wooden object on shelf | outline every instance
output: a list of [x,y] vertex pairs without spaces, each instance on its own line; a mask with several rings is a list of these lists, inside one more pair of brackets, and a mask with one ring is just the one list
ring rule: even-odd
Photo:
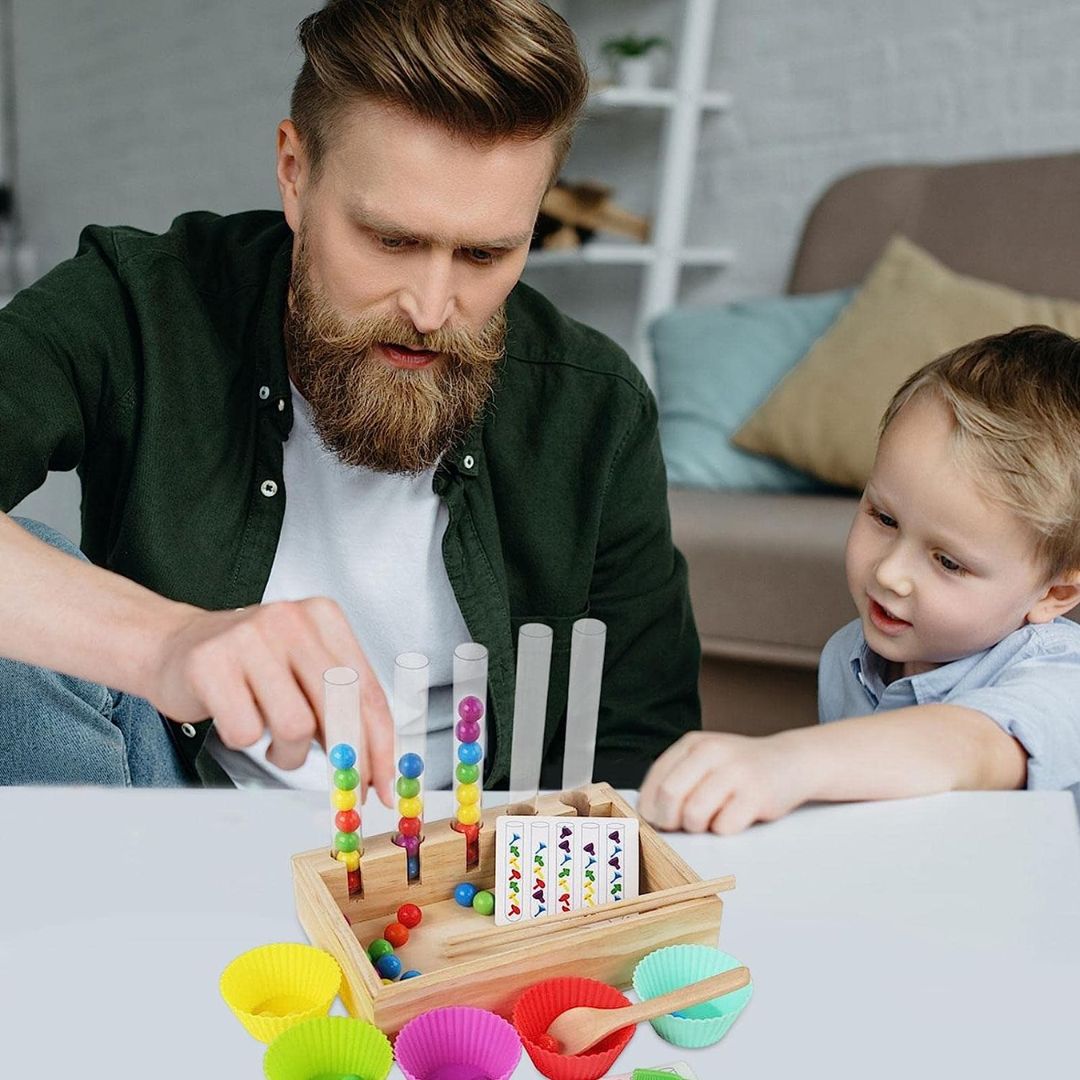
[[[545,935],[542,948],[536,948],[532,938],[515,939],[515,927],[493,928],[488,942],[463,956],[447,956],[447,942],[476,930],[481,916],[453,900],[454,885],[467,880],[482,889],[493,886],[495,875],[495,820],[507,807],[484,810],[479,865],[472,871],[465,870],[465,839],[444,820],[427,824],[421,852],[421,881],[408,884],[404,852],[385,834],[365,840],[362,896],[349,897],[345,869],[322,848],[293,856],[292,865],[298,917],[311,942],[335,956],[343,971],[341,998],[349,1012],[392,1034],[417,1014],[445,1005],[470,1004],[508,1016],[521,991],[541,979],[581,973],[618,987],[629,987],[634,966],[648,952],[677,943],[716,944],[723,904],[710,882],[708,895],[685,896],[684,886],[700,886],[700,877],[648,824],[640,824],[640,901],[649,897],[660,906],[634,912],[625,907],[630,901],[615,902],[608,918],[571,923]],[[383,985],[365,951],[405,901],[420,905],[424,918],[399,953],[404,966],[422,971],[421,977]],[[635,817],[633,809],[607,784],[594,784],[576,791],[540,797],[536,813],[550,816]]]

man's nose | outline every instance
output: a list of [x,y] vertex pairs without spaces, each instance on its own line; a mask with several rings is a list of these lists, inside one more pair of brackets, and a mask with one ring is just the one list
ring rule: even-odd
[[906,561],[904,552],[899,544],[893,544],[883,555],[875,567],[875,578],[880,586],[897,596],[906,597],[911,593],[913,586],[911,573]]
[[452,253],[432,251],[422,260],[417,260],[411,268],[413,272],[409,281],[404,284],[399,293],[399,303],[403,312],[410,320],[417,331],[422,334],[434,332],[446,324],[454,313],[455,301],[455,279]]

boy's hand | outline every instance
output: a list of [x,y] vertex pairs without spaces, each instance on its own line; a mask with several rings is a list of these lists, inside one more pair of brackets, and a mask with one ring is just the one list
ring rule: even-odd
[[778,819],[810,797],[806,764],[799,742],[785,737],[789,732],[760,738],[717,732],[692,732],[682,737],[658,758],[643,781],[638,806],[640,814],[659,828],[692,832],[712,831],[724,835],[740,832],[754,822]]

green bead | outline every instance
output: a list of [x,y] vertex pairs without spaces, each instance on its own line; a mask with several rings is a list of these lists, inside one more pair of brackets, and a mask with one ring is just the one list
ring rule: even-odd
[[479,766],[475,764],[467,764],[462,762],[457,765],[455,772],[456,777],[459,782],[467,784],[476,782],[479,776]]
[[349,768],[335,770],[333,780],[335,787],[341,790],[351,790],[356,788],[359,783],[359,775],[357,771],[353,766]]
[[348,832],[338,831],[335,836],[335,850],[346,853],[357,851],[359,847],[359,838],[356,832]]
[[394,952],[392,944],[384,938],[377,938],[368,947],[368,954],[373,963],[374,963],[383,956],[391,954]]
[[419,794],[420,788],[420,780],[402,776],[397,779],[396,788],[398,795],[404,798],[412,798]]
[[480,890],[474,896],[472,902],[473,909],[482,915],[489,916],[493,914],[495,903],[493,893],[487,890]]

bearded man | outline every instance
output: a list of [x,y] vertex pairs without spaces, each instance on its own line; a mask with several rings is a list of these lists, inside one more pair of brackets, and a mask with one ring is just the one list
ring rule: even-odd
[[323,786],[322,674],[343,664],[360,672],[367,776],[387,804],[391,800],[393,731],[385,698],[397,653],[415,651],[432,658],[427,786],[450,785],[452,650],[469,639],[489,648],[486,784],[503,785],[509,776],[515,637],[521,623],[540,620],[554,628],[551,691],[544,735],[545,783],[558,783],[571,625],[586,612],[609,626],[594,778],[636,787],[652,758],[698,724],[698,644],[688,601],[685,564],[671,543],[654,399],[620,349],[519,283],[541,199],[563,164],[588,80],[566,23],[536,0],[334,0],[299,26],[305,60],[277,140],[277,175],[284,213],[184,214],[161,236],[126,228],[86,228],[77,253],[0,311],[0,510],[8,511],[55,469],[78,468],[83,486],[81,555],[39,524],[0,517],[0,782]]

